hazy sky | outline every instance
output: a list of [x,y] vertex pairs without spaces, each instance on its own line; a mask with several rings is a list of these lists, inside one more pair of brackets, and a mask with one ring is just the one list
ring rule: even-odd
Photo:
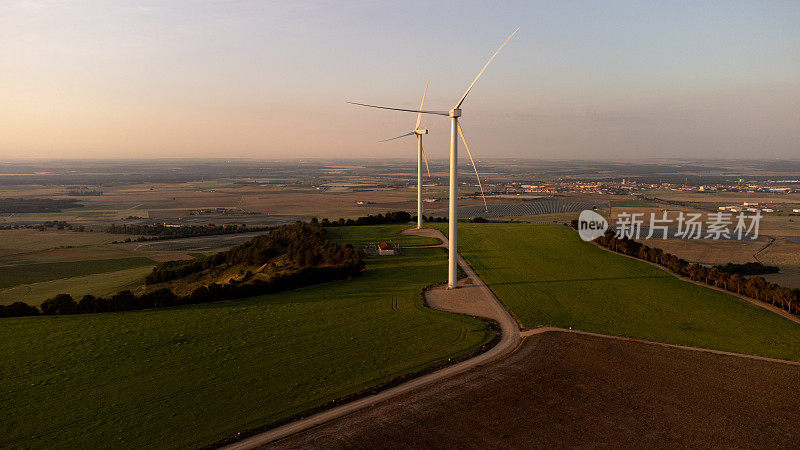
[[[345,104],[349,100],[416,108],[428,77],[431,83],[427,106],[449,110],[490,55],[517,25],[520,31],[493,63],[464,104],[463,127],[475,157],[584,158],[673,157],[800,158],[800,1],[630,1],[472,2],[334,1],[32,1],[0,0],[0,158],[53,157],[246,157],[259,158],[415,156],[414,139],[379,144],[375,142],[413,129],[415,115],[364,109]],[[432,130],[425,147],[434,158],[446,157],[449,124],[444,117],[427,116],[422,123]]]

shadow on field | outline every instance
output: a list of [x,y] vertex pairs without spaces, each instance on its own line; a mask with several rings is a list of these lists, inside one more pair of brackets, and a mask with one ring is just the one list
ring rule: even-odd
[[649,279],[669,278],[673,276],[666,274],[664,275],[642,276],[614,277],[577,278],[568,279],[548,280],[529,281],[519,282],[510,282],[492,283],[492,286],[509,285],[517,285],[548,284],[552,283],[575,282],[605,281],[618,280]]

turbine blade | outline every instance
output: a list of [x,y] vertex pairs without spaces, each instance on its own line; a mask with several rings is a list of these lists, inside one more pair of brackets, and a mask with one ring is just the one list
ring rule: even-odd
[[380,142],[384,142],[402,138],[408,136],[416,134],[412,131],[412,132],[407,133],[399,136],[383,140],[377,141]]
[[440,115],[449,116],[449,111],[440,111],[418,110],[406,109],[389,107],[379,106],[352,102],[348,102],[345,103],[362,106],[389,110],[409,112],[414,112],[419,113]]
[[[429,84],[429,78],[427,82],[426,81],[426,86],[422,99],[419,109],[419,110],[423,110],[424,103],[428,88]],[[417,121],[416,123],[415,130],[419,128],[421,121],[422,114],[421,111],[418,115]]]
[[420,147],[422,151],[422,155],[425,162],[427,174],[428,174],[428,177],[430,177],[430,173],[429,169],[428,162],[424,149],[423,145],[422,147],[422,142],[420,142]]
[[458,130],[465,148],[466,149],[476,175],[481,192],[482,198],[484,203],[485,211],[488,212],[488,207],[486,202],[484,193],[477,169],[469,149],[461,127],[460,123],[458,123]]
[[514,31],[498,49],[487,62],[482,69],[475,78],[466,91],[460,100],[453,109],[458,109],[462,104],[465,100],[467,96],[470,92],[472,88],[495,57],[516,33],[519,29],[519,26]]

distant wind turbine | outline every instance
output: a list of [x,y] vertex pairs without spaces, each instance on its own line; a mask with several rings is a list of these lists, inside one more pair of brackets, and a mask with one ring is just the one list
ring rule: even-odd
[[421,108],[416,110],[379,106],[352,102],[347,102],[356,105],[389,110],[448,116],[451,120],[450,149],[449,229],[448,262],[448,288],[457,288],[457,174],[457,135],[461,136],[474,167],[474,161],[469,153],[465,138],[458,120],[462,112],[461,107],[473,87],[491,62],[516,33],[519,29],[519,26],[503,43],[487,62],[469,86],[463,95],[453,108],[448,111],[432,110],[425,110]]
[[[422,113],[420,112],[418,115],[414,131],[392,138],[380,141],[378,142],[385,142],[402,138],[414,135],[417,137],[417,164],[418,162],[417,172],[417,229],[422,228],[422,161],[424,157],[427,173],[430,178],[430,174],[427,157],[424,152],[422,140],[422,136],[429,133],[427,129],[420,129]],[[420,111],[423,107],[429,84],[429,79],[423,94],[420,106]]]

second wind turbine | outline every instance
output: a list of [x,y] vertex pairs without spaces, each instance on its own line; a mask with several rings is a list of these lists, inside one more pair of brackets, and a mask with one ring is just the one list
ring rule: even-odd
[[[421,229],[423,221],[422,208],[422,160],[424,157],[427,173],[430,178],[430,173],[427,158],[425,154],[422,139],[423,135],[428,133],[428,129],[420,129],[422,113],[418,113],[416,125],[414,130],[408,133],[392,138],[380,141],[378,142],[385,142],[398,139],[416,134],[417,140],[417,225],[417,229]],[[420,105],[420,111],[423,107],[429,84],[428,80]]]

